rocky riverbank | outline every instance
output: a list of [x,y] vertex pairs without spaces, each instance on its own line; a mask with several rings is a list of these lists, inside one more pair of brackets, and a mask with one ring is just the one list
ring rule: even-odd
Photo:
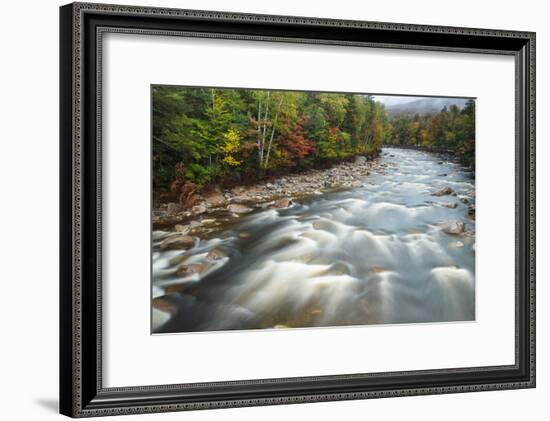
[[198,194],[192,194],[192,206],[186,205],[181,201],[164,203],[153,210],[153,230],[188,232],[194,231],[203,233],[212,231],[223,222],[247,214],[257,208],[285,208],[291,206],[298,200],[311,196],[320,195],[332,191],[360,187],[363,183],[364,177],[369,175],[370,171],[383,171],[387,164],[381,163],[376,159],[368,161],[366,157],[360,156],[353,161],[341,163],[331,168],[322,170],[310,170],[303,173],[291,174],[246,186],[239,186],[224,190],[219,187],[211,191]]

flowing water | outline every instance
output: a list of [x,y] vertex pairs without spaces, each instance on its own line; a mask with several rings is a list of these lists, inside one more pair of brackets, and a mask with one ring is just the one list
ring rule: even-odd
[[[202,239],[189,251],[160,251],[159,244],[169,234],[157,231],[153,235],[153,299],[160,300],[153,312],[153,332],[181,332],[215,330],[356,325],[475,320],[475,226],[468,214],[468,206],[475,203],[473,173],[458,164],[428,153],[413,150],[386,148],[371,174],[363,178],[363,186],[351,190],[329,193],[301,201],[290,208],[259,210],[243,217],[208,239]],[[441,224],[451,220],[465,221],[465,232],[456,236],[441,231]],[[206,265],[206,271],[183,276],[175,275],[180,263]],[[430,194],[445,187],[451,187],[457,195],[434,196]]]

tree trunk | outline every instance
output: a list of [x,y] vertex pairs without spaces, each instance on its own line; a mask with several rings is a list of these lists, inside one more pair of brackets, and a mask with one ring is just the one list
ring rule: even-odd
[[280,111],[282,106],[283,98],[282,96],[279,102],[277,112],[275,116],[274,122],[272,126],[272,130],[269,143],[268,146],[266,158],[265,163],[265,167],[267,168],[269,160],[270,154],[271,149],[277,122]]

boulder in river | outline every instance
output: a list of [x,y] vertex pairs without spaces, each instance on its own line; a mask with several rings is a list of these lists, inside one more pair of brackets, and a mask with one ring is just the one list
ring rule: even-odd
[[383,272],[387,270],[387,269],[381,266],[377,265],[373,266],[371,266],[368,271],[369,274],[375,274]]
[[169,264],[172,266],[176,266],[180,265],[188,259],[189,259],[189,256],[185,253],[183,253],[173,257],[169,260]]
[[163,296],[153,299],[152,304],[153,308],[168,314],[171,315],[175,314],[177,311],[177,302],[171,298],[173,297],[169,296]]
[[454,193],[453,189],[447,186],[431,194],[433,196],[439,196],[450,195]]
[[270,207],[277,208],[286,208],[292,205],[293,203],[292,199],[288,198],[282,198],[273,202],[272,206]]
[[463,221],[457,220],[453,220],[445,222],[441,226],[441,230],[447,234],[456,235],[464,233],[465,229],[465,225]]
[[475,217],[475,205],[473,204],[468,207],[468,214],[473,220]]
[[367,158],[365,156],[359,155],[355,157],[355,163],[358,164],[365,164],[367,162]]
[[207,259],[214,260],[219,260],[225,257],[227,257],[227,255],[223,250],[219,249],[213,249],[206,255]]
[[200,273],[204,272],[207,268],[207,265],[203,263],[196,263],[192,264],[183,264],[178,267],[175,273],[179,276],[187,276],[191,275],[195,273]]
[[176,234],[178,235],[171,236],[166,239],[160,243],[160,249],[164,251],[165,250],[186,250],[192,248],[195,244],[196,240],[195,237],[190,236],[185,234]]
[[231,212],[235,213],[240,214],[248,213],[252,211],[252,209],[246,206],[239,204],[231,204],[227,206],[227,209]]
[[441,205],[444,207],[451,209],[454,209],[458,207],[457,203],[442,203]]

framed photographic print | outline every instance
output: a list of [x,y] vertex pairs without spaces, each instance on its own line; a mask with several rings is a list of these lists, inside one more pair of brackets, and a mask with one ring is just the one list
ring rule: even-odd
[[79,3],[61,7],[61,152],[60,413],[80,417],[535,387],[535,33],[523,32]]

